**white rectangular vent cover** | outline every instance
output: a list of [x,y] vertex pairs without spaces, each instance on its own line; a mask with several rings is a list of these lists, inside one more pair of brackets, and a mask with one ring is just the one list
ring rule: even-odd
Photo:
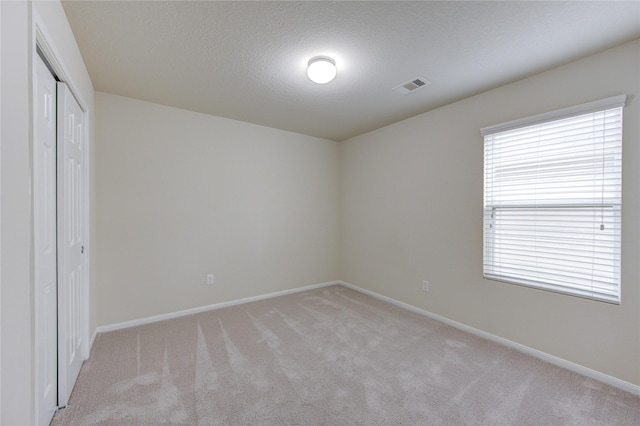
[[432,83],[424,77],[418,77],[414,79],[399,85],[393,88],[392,91],[400,95],[406,95],[416,90],[427,86]]

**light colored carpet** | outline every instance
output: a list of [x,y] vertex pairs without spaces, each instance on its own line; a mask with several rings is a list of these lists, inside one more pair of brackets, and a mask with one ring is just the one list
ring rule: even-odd
[[209,425],[632,425],[640,425],[640,397],[584,377],[341,286],[334,286],[98,335],[89,360],[85,362],[67,408],[55,415],[52,425],[149,425],[172,424]]

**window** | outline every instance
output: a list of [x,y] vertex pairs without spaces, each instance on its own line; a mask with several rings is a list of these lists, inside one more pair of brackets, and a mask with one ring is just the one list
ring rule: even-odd
[[620,303],[622,110],[627,96],[623,95],[482,129],[484,140],[484,277],[613,303]]

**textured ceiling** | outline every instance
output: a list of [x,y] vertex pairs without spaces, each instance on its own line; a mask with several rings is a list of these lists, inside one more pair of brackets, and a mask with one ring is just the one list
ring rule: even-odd
[[[325,2],[281,2],[102,1],[62,2],[96,90],[199,112],[340,141],[619,44],[640,37],[640,2],[483,2]],[[336,79],[325,86],[312,83],[305,75],[307,59],[319,55],[333,56],[339,69]],[[424,76],[433,84],[402,97],[390,89],[417,76]]]

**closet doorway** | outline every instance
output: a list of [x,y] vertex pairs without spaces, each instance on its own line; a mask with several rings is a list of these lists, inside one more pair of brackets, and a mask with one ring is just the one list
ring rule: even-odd
[[86,329],[87,281],[85,272],[87,261],[85,246],[87,193],[86,142],[86,115],[67,85],[61,81],[40,48],[35,58],[33,82],[33,206],[35,345],[35,406],[36,424],[48,424],[58,407],[66,406],[86,354]]

